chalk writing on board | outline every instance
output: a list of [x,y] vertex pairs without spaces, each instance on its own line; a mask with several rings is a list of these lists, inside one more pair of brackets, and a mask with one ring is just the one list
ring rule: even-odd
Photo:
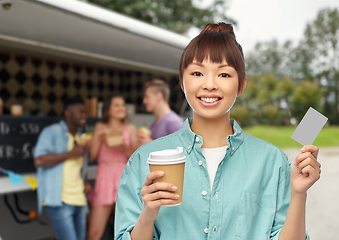
[[9,124],[8,124],[5,122],[0,122],[0,135],[6,135],[10,133],[10,129]]
[[0,145],[0,159],[2,158],[7,160],[16,159],[14,158],[25,159],[32,158],[34,153],[34,148],[31,143],[25,143],[20,147],[22,148],[15,148],[14,146],[10,145]]
[[23,123],[19,126],[21,127],[20,132],[21,135],[28,134],[39,134],[40,130],[40,128],[38,124],[32,123]]
[[31,122],[24,122],[19,125],[21,126],[13,126],[11,127],[8,123],[4,122],[0,122],[0,135],[7,135],[11,133],[18,133],[21,135],[34,135],[39,134],[40,130],[40,128],[39,124]]
[[[14,117],[4,115],[0,117],[0,166],[6,169],[19,173],[35,172],[37,170],[34,166],[34,149],[39,135],[43,128],[52,124],[59,122],[62,118],[58,117],[30,117],[32,116]],[[92,130],[98,119],[88,119],[83,131],[87,132]]]

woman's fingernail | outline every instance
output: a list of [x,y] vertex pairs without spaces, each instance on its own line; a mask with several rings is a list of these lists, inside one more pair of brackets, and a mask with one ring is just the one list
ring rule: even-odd
[[176,200],[177,199],[180,197],[177,193],[175,196]]
[[164,174],[163,170],[162,172],[161,170],[159,173],[160,176],[163,176]]
[[176,191],[177,189],[177,187],[176,186],[172,186],[172,190]]
[[305,151],[306,149],[306,147],[305,146],[300,150]]

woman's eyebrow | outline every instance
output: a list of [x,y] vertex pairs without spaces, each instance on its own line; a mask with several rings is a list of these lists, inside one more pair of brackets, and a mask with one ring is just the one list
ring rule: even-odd
[[230,66],[226,64],[222,64],[217,67],[219,68],[228,67]]
[[198,66],[203,67],[205,66],[201,63],[197,62],[192,62],[193,65],[197,65]]

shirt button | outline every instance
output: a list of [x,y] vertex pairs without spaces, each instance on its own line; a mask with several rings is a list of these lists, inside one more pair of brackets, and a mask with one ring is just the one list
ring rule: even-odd
[[217,199],[218,197],[218,193],[217,191],[215,195],[216,197]]
[[205,228],[204,231],[206,233],[208,233],[208,228]]
[[206,191],[202,191],[202,195],[204,196],[208,193]]
[[233,152],[234,151],[234,147],[232,147]]
[[190,144],[187,148],[189,151],[191,148]]
[[215,232],[216,232],[217,229],[215,225],[213,228],[214,233]]
[[197,136],[195,140],[197,141],[195,142],[197,142],[201,141],[200,140],[199,136],[198,138]]
[[202,165],[202,161],[199,161],[198,164],[201,165]]

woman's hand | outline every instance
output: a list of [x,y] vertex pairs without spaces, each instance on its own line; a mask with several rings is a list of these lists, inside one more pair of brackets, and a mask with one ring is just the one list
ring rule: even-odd
[[301,154],[297,156],[291,170],[291,186],[292,194],[306,194],[306,192],[320,177],[321,169],[321,164],[317,160],[319,149],[318,147],[311,145],[306,145],[301,150]]
[[95,137],[101,141],[104,140],[104,136],[108,133],[108,129],[106,127],[102,126],[95,132],[96,137],[95,135]]
[[179,197],[179,195],[174,193],[177,189],[175,185],[168,183],[162,182],[158,182],[154,183],[154,180],[164,176],[164,171],[156,171],[148,174],[146,179],[143,185],[141,192],[143,203],[143,208],[141,214],[145,222],[149,223],[153,223],[156,218],[157,218],[160,207],[166,205],[177,204]]

